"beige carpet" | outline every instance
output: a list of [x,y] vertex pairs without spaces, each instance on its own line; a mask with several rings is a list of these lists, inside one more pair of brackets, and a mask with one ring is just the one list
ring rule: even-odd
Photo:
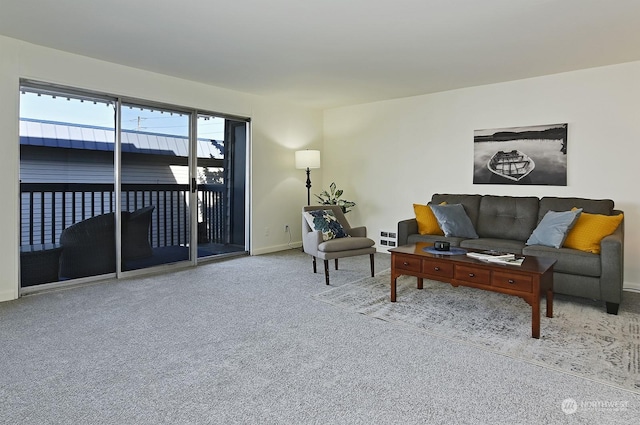
[[318,300],[383,320],[417,328],[427,333],[463,342],[487,350],[553,369],[640,393],[640,294],[626,292],[618,316],[606,314],[603,303],[579,298],[556,295],[554,299],[554,318],[547,318],[544,299],[541,308],[541,336],[539,340],[531,338],[531,307],[521,298],[470,288],[458,287],[425,279],[423,290],[416,290],[416,279],[404,276],[398,279],[397,303],[389,302],[390,274],[386,272],[332,289],[314,296]]

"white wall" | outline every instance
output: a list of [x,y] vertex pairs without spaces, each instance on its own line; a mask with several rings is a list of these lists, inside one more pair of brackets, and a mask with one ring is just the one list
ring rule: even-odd
[[[625,286],[640,288],[640,265],[635,259],[640,255],[640,202],[634,189],[640,125],[640,62],[617,65],[531,79],[335,109],[322,112],[298,107],[271,99],[218,88],[70,54],[0,36],[0,106],[0,132],[4,152],[0,160],[0,197],[4,202],[0,215],[0,266],[3,271],[0,281],[0,301],[16,298],[18,294],[18,268],[19,78],[27,78],[120,95],[244,116],[252,117],[252,206],[251,227],[252,255],[287,249],[289,238],[283,231],[284,224],[291,225],[293,244],[300,242],[300,207],[306,203],[305,171],[294,169],[293,151],[305,148],[322,149],[322,169],[312,171],[313,193],[318,193],[334,180],[345,192],[344,197],[359,203],[348,218],[355,224],[366,224],[373,236],[381,229],[394,230],[399,220],[413,216],[412,202],[427,202],[433,192],[484,193],[501,195],[572,196],[613,199],[626,216],[625,267]],[[569,122],[568,187],[472,185],[473,147],[473,129]]]
[[[640,203],[637,186],[640,150],[640,61],[624,64],[428,95],[326,110],[324,116],[323,183],[326,187],[332,180],[345,190],[344,197],[359,203],[348,218],[356,224],[365,224],[374,237],[380,229],[394,230],[399,220],[413,217],[412,203],[427,203],[433,193],[471,193],[524,196],[569,196],[613,199],[617,208],[625,211],[625,287],[640,289]],[[568,183],[566,187],[546,186],[472,185],[473,157],[473,130],[480,129],[559,123],[568,123]]]
[[0,136],[3,146],[0,162],[0,197],[3,201],[3,207],[0,211],[0,268],[3,272],[0,278],[0,301],[17,298],[19,269],[18,241],[19,111],[19,78],[26,78],[113,94],[248,117],[252,118],[252,183],[251,250],[253,255],[287,248],[289,237],[283,232],[284,224],[290,224],[294,232],[294,240],[300,240],[300,209],[306,202],[305,175],[294,168],[294,151],[303,148],[319,148],[322,141],[322,115],[320,111],[298,107],[271,99],[223,89],[70,54],[0,36],[0,50],[2,58],[0,62]]

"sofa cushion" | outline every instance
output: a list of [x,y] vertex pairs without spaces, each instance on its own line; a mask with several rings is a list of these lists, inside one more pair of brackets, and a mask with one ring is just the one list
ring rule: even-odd
[[335,215],[332,210],[313,210],[304,212],[304,217],[312,230],[321,232],[324,241],[331,240],[331,239],[349,237]]
[[444,233],[439,226],[438,222],[432,210],[429,205],[413,204],[415,214],[418,227],[418,233],[422,235],[428,234],[439,235],[444,235]]
[[469,248],[483,250],[492,250],[517,254],[521,254],[525,244],[524,242],[518,240],[514,240],[495,238],[479,238],[477,239],[468,239],[460,242],[460,246],[464,248]]
[[557,262],[554,266],[554,272],[585,276],[597,277],[601,277],[601,259],[599,255],[588,253],[582,251],[566,248],[562,248],[558,249],[540,245],[532,245],[523,248],[522,254],[526,256],[530,255],[555,258]]
[[471,238],[477,238],[478,236],[471,221],[466,213],[462,204],[430,205],[445,236]]
[[611,215],[614,207],[614,201],[606,199],[599,200],[580,198],[574,198],[542,197],[539,203],[538,222],[541,221],[545,214],[549,211],[568,211],[575,207],[580,208],[585,212],[595,214]]
[[421,242],[425,242],[432,243],[436,241],[445,241],[449,242],[451,246],[455,247],[460,246],[461,242],[466,240],[468,238],[454,237],[449,237],[438,235],[421,235],[416,233],[408,236],[407,243],[410,244]]
[[580,208],[575,210],[558,212],[554,211],[548,211],[526,242],[526,245],[539,245],[550,246],[556,248],[560,248],[565,240],[569,230],[573,227],[579,216],[582,211]]
[[496,196],[486,195],[482,197],[480,205],[476,231],[481,238],[492,238],[518,240],[523,242],[527,240],[538,223],[538,217],[539,201],[537,197],[526,197]]
[[482,195],[454,194],[432,194],[431,204],[438,205],[444,202],[448,204],[462,204],[469,218],[475,229],[477,225],[479,209]]
[[576,249],[597,254],[601,253],[600,243],[603,238],[615,232],[623,219],[623,214],[609,216],[600,214],[591,214],[583,212],[578,219],[573,227],[569,232],[564,242],[564,247]]

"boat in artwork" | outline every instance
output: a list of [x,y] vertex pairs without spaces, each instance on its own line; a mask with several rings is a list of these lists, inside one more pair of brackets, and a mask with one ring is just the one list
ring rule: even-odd
[[515,181],[519,181],[531,173],[535,167],[534,161],[524,153],[518,150],[512,150],[507,152],[503,151],[497,151],[490,159],[487,165],[489,170],[496,175]]

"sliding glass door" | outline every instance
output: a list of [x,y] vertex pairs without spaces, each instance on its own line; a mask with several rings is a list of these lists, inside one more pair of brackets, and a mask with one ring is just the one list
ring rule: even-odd
[[196,264],[199,259],[247,252],[247,169],[249,121],[245,119],[99,94],[25,81],[21,86],[20,146],[20,235],[21,287],[86,279],[112,274],[128,273],[147,268],[185,262]]
[[114,174],[115,116],[116,99],[70,91],[63,93],[35,85],[23,85],[21,89],[20,107],[20,237],[21,286],[25,287],[73,279],[91,277],[116,272]]
[[197,126],[197,157],[198,253],[199,258],[247,251],[246,231],[246,213],[247,139],[248,125],[247,121],[219,117],[207,114],[199,114]]
[[227,180],[227,184],[229,189],[230,209],[230,221],[229,239],[231,245],[239,247],[245,246],[246,242],[245,224],[247,219],[246,216],[246,204],[244,201],[246,197],[247,153],[247,138],[248,134],[247,123],[240,121],[226,120],[225,132],[226,136],[229,141],[229,154],[227,160],[228,173]]
[[190,260],[191,233],[190,186],[189,160],[190,150],[190,113],[164,108],[155,108],[133,103],[123,103],[121,109],[120,178],[121,186],[121,252],[122,270],[127,271]]

